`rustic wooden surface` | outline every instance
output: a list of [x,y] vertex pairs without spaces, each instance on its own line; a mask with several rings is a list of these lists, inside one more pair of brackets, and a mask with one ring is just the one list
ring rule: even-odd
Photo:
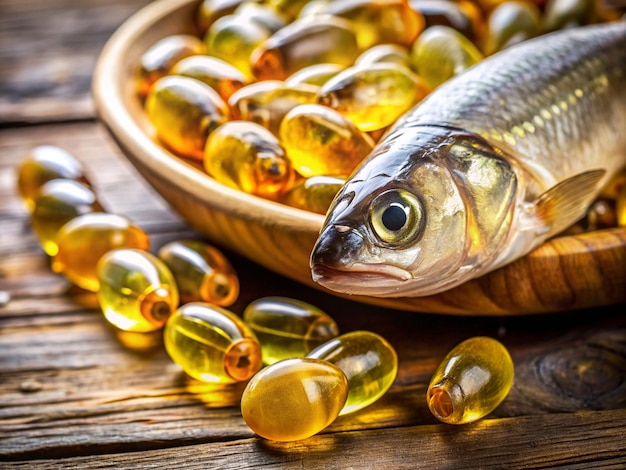
[[[119,334],[104,322],[93,294],[77,290],[49,270],[48,261],[31,232],[28,217],[15,191],[15,170],[21,158],[35,145],[54,144],[70,150],[85,164],[103,205],[110,211],[125,214],[151,234],[154,250],[170,239],[198,236],[152,191],[120,153],[95,118],[89,91],[92,67],[103,44],[118,24],[148,1],[0,0],[0,300],[10,294],[10,300],[0,307],[0,468],[446,468],[626,468],[626,318],[622,306],[526,317],[474,318],[400,312],[348,302],[295,284],[227,251],[241,278],[242,293],[232,310],[240,314],[249,302],[264,295],[287,295],[315,303],[335,318],[343,332],[366,328],[387,337],[397,350],[400,362],[398,377],[388,394],[368,409],[340,418],[322,433],[304,441],[284,444],[258,439],[245,424],[237,406],[241,385],[218,390],[187,378],[166,356],[158,335],[139,337]],[[472,335],[493,335],[509,348],[517,371],[511,395],[488,417],[472,425],[451,426],[438,423],[429,412],[424,397],[429,378],[442,356],[458,342]]]

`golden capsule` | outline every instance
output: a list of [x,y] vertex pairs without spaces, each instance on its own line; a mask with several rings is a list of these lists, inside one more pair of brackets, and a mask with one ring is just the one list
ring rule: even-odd
[[178,306],[179,298],[177,287],[173,275],[165,264],[155,256],[144,250],[122,248],[109,251],[100,258],[97,264],[99,287],[97,294],[100,306],[105,317],[111,324],[124,331],[146,332],[161,329],[169,317]]
[[224,185],[265,198],[276,198],[283,192],[290,188],[295,178],[295,173],[292,165],[275,135],[263,127],[253,122],[235,120],[226,123],[218,128],[210,135],[205,148],[204,167],[208,174]]
[[34,208],[34,199],[41,187],[48,181],[55,179],[70,179],[79,181],[86,185],[90,185],[80,161],[70,153],[63,149],[52,145],[41,145],[31,149],[21,162],[17,171],[17,189],[20,196],[30,211]]
[[202,302],[190,302],[179,307],[168,319],[164,331],[164,344],[169,357],[190,376],[203,382],[220,383],[230,383],[247,381],[262,367],[261,348],[253,332],[237,315],[222,307]]
[[280,126],[279,132],[280,140],[293,166],[298,173],[306,177],[316,175],[347,176],[373,148],[374,142],[368,135],[362,132],[347,118],[338,112],[328,107],[316,104],[299,105],[286,114]]
[[147,116],[154,127],[157,136],[166,146],[179,155],[198,160],[203,158],[204,148],[208,135],[216,128],[228,120],[229,114],[228,106],[215,90],[200,81],[191,78],[180,76],[167,76],[157,81],[153,87],[147,98],[145,107]]
[[357,411],[370,405],[383,396],[389,389],[395,380],[398,369],[398,360],[396,351],[387,340],[375,333],[367,331],[353,331],[329,340],[308,353],[306,357],[327,361],[338,366],[347,377],[349,389],[347,400],[339,415],[343,415]]
[[586,231],[602,230],[603,229],[614,227],[618,224],[617,201],[604,197],[600,197],[594,201],[588,209],[586,216],[581,222],[583,222]]
[[470,14],[464,7],[467,2],[443,0],[409,0],[410,7],[420,13],[424,19],[425,29],[435,25],[443,25],[451,27],[473,41],[477,40],[481,29],[482,17],[478,17]]
[[398,44],[387,43],[375,45],[363,51],[356,60],[354,65],[361,67],[368,67],[375,63],[386,62],[394,63],[409,68],[410,64],[408,48]]
[[620,186],[617,193],[616,204],[616,222],[618,226],[622,227],[626,226],[626,183]]
[[273,8],[280,14],[289,21],[293,21],[300,13],[303,8],[309,3],[309,0],[266,0],[265,4],[266,3]]
[[196,15],[196,22],[200,33],[204,35],[213,23],[218,19],[224,16],[231,14],[241,5],[249,1],[250,0],[202,0],[198,8]]
[[271,364],[283,359],[304,356],[316,347],[339,334],[339,329],[335,321],[328,315],[318,308],[308,303],[286,297],[270,296],[258,299],[250,303],[244,310],[243,318],[247,325],[253,330],[261,345],[264,364]]
[[215,57],[204,55],[197,55],[185,58],[178,62],[170,71],[170,75],[180,75],[196,79],[204,83],[214,89],[220,96],[226,102],[233,92],[245,86],[247,82],[246,76],[238,69],[227,62]]
[[180,60],[189,56],[207,53],[205,44],[196,36],[185,34],[178,34],[165,37],[155,43],[141,56],[138,74],[138,81],[137,88],[140,96],[145,97],[150,91],[155,82],[169,73],[170,69]]
[[241,413],[246,423],[256,434],[269,440],[282,441],[293,441],[308,438],[320,432],[334,421],[343,407],[348,394],[348,382],[346,376],[339,367],[326,361],[309,358],[293,358],[283,360],[266,367],[256,374],[245,387],[241,400]]
[[545,33],[567,28],[585,25],[598,22],[600,3],[594,0],[546,0],[544,8],[543,21],[543,32]]
[[351,120],[360,131],[373,131],[390,125],[429,93],[430,89],[424,81],[407,68],[393,63],[387,63],[381,62],[365,68],[359,67],[349,67],[327,81],[320,89],[318,96],[318,103],[333,108]]
[[239,279],[232,265],[223,253],[215,247],[201,241],[193,240],[179,240],[167,243],[159,249],[158,256],[168,267],[172,273],[177,284],[181,303],[186,303],[194,301],[202,301],[226,307],[234,303],[239,294]]
[[514,368],[512,360],[506,348],[498,341],[489,337],[474,337],[461,342],[446,355],[432,376],[427,392],[427,403],[434,416],[441,421],[451,424],[463,424],[475,421],[491,413],[508,395],[514,379]]
[[58,246],[56,240],[57,233],[62,226],[77,216],[92,212],[105,212],[91,188],[75,180],[67,179],[55,179],[47,182],[41,187],[34,201],[34,207],[30,217],[31,226],[39,241],[40,246],[48,255],[53,256],[58,252]]
[[246,17],[264,26],[270,33],[274,33],[286,25],[285,18],[277,11],[269,5],[252,1],[248,2],[245,2],[238,6],[233,15],[240,17]]
[[283,80],[302,68],[318,63],[334,63],[345,66],[351,65],[359,54],[356,38],[349,21],[342,18],[324,15],[314,16],[298,19],[282,28],[257,47],[251,56],[252,68],[253,75],[259,80]]
[[99,290],[99,284],[97,272],[97,263],[100,257],[109,251],[118,248],[135,248],[148,251],[150,243],[148,234],[138,227],[132,224],[126,217],[115,214],[99,212],[94,212],[75,217],[59,229],[56,239],[59,251],[52,257],[51,269],[63,275],[74,284],[84,289],[95,292]]
[[483,51],[485,55],[489,55],[520,42],[539,35],[541,31],[540,20],[541,22],[539,9],[535,4],[522,1],[510,0],[502,3],[493,9],[487,20],[487,32],[483,47]]
[[303,68],[297,71],[285,79],[285,84],[288,86],[292,86],[300,84],[308,84],[316,86],[320,86],[345,68],[344,66],[338,64],[326,63],[318,63]]
[[342,177],[318,175],[304,179],[298,183],[283,196],[281,202],[290,206],[324,215],[327,211],[332,201],[339,190],[345,183],[346,179]]

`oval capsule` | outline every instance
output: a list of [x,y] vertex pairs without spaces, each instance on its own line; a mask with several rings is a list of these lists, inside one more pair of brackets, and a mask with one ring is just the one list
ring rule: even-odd
[[295,357],[303,357],[314,348],[339,334],[339,328],[333,319],[320,309],[308,303],[291,298],[276,296],[268,296],[253,301],[246,307],[243,313],[243,319],[255,333],[262,347],[264,364],[271,364],[283,359]]
[[105,317],[111,324],[124,331],[146,332],[161,329],[169,317],[178,306],[179,298],[177,287],[172,273],[162,261],[147,251],[134,249],[116,249],[108,252],[99,259],[97,266],[99,289],[97,293],[99,303]]
[[320,432],[334,421],[343,407],[348,394],[348,380],[340,368],[328,362],[310,358],[292,358],[280,361],[266,367],[256,374],[245,387],[241,400],[241,413],[246,423],[256,434],[269,440],[282,441],[293,441],[308,438]]
[[417,11],[423,16],[425,24],[425,29],[437,25],[442,25],[450,27],[458,31],[472,41],[476,41],[482,34],[484,27],[483,12],[472,2],[461,0],[452,1],[446,0],[410,0],[409,4],[411,8]]
[[506,348],[498,341],[489,337],[473,337],[462,342],[452,349],[444,358],[433,374],[427,392],[427,401],[429,409],[438,420],[451,424],[463,424],[475,421],[491,413],[507,396],[513,383],[514,369],[512,360]]
[[339,190],[345,183],[346,178],[342,177],[334,176],[317,175],[305,179],[296,184],[282,197],[281,202],[290,206],[324,215],[327,211],[332,201]]
[[361,67],[368,67],[375,63],[386,62],[394,63],[409,68],[410,64],[408,48],[398,44],[386,43],[372,46],[361,53],[356,60],[354,65]]
[[164,331],[164,343],[166,351],[173,362],[177,364],[190,376],[200,381],[214,383],[234,383],[248,380],[262,367],[261,348],[252,330],[236,315],[223,307],[203,302],[191,302],[182,305],[168,318]]
[[307,84],[316,86],[320,86],[345,68],[344,66],[338,64],[328,63],[318,63],[303,68],[297,71],[285,79],[285,84],[288,86],[293,86],[299,84]]
[[487,21],[487,32],[482,50],[485,55],[489,55],[520,42],[539,35],[541,31],[541,14],[537,5],[523,1],[510,0],[502,3],[495,7],[490,14]]
[[233,13],[239,6],[249,1],[250,0],[202,0],[199,5],[196,14],[196,22],[199,32],[204,35],[213,23],[218,19]]
[[345,404],[340,413],[342,415],[357,411],[371,405],[385,394],[394,382],[398,371],[398,358],[395,350],[388,341],[378,334],[367,331],[353,331],[329,340],[308,353],[306,357],[327,361],[339,367],[347,377],[349,388],[348,396]]

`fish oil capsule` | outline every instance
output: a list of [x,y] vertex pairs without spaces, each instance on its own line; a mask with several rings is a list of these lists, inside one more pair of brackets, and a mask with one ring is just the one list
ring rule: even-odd
[[253,330],[261,345],[264,364],[272,364],[281,360],[296,357],[303,357],[314,348],[339,334],[339,328],[333,319],[319,308],[305,302],[285,297],[275,296],[259,298],[251,303],[244,309],[243,318],[247,325]]
[[617,193],[616,204],[615,202],[616,212],[616,220],[617,226],[622,227],[626,226],[626,183],[620,186]]
[[282,441],[293,441],[308,438],[320,432],[334,421],[343,407],[348,394],[348,380],[340,368],[326,361],[310,358],[292,358],[280,361],[266,367],[256,374],[245,387],[241,400],[241,413],[246,423],[256,434],[269,440]]
[[91,186],[85,174],[84,169],[80,161],[70,153],[63,149],[52,145],[42,145],[32,148],[19,165],[17,177],[17,189],[20,196],[30,211],[34,208],[34,199],[43,184],[54,179],[71,179],[81,182],[86,185]]
[[169,148],[178,155],[202,161],[205,142],[210,132],[228,120],[229,112],[227,105],[217,92],[207,85],[191,78],[180,76],[167,76],[156,82],[147,98],[145,107],[148,118],[154,127],[157,137]]
[[180,60],[191,55],[206,54],[207,50],[205,44],[196,36],[184,34],[167,36],[153,44],[140,58],[140,65],[138,75],[138,83],[137,87],[140,96],[145,97],[149,92],[155,82],[169,73],[170,69]]
[[476,17],[468,13],[464,7],[467,2],[443,0],[411,0],[409,3],[410,7],[420,13],[424,19],[425,29],[435,25],[442,25],[450,27],[458,31],[472,41],[477,41],[482,23],[482,16]]
[[245,17],[257,22],[266,28],[270,33],[274,33],[286,25],[285,18],[271,6],[265,4],[252,2],[243,2],[234,12],[234,14],[240,17]]
[[158,252],[158,256],[168,267],[172,273],[177,284],[181,303],[186,303],[194,301],[202,301],[226,307],[234,303],[238,296],[240,286],[238,277],[230,262],[220,250],[202,241],[190,240],[179,240],[170,242],[161,247]]
[[30,217],[31,226],[39,241],[40,246],[48,255],[53,256],[58,252],[58,246],[56,240],[57,233],[62,226],[77,216],[92,212],[104,212],[104,211],[92,189],[77,181],[69,179],[55,179],[47,182],[41,187],[34,201],[35,205]]
[[487,337],[474,337],[461,342],[446,355],[432,376],[427,392],[427,403],[434,416],[441,421],[451,424],[463,424],[475,421],[491,413],[504,399],[508,394],[512,385],[514,376],[514,368],[512,360],[506,348],[497,340]]
[[360,131],[349,119],[333,109],[317,104],[308,104],[299,106],[287,113],[280,126],[279,133],[280,140],[293,166],[298,173],[306,177],[315,175],[348,176],[352,171],[373,148],[374,142],[368,135]]
[[484,58],[482,52],[468,39],[456,30],[446,26],[433,26],[428,28],[419,36],[410,49],[410,57],[413,70],[428,83],[431,88],[435,88],[452,77],[464,71]]
[[487,21],[487,34],[482,48],[485,55],[490,55],[500,50],[536,36],[540,34],[540,13],[539,8],[535,4],[524,1],[506,1],[495,7],[490,14]]
[[295,178],[295,173],[292,165],[275,135],[263,127],[252,122],[235,120],[226,123],[218,128],[210,135],[205,148],[204,167],[208,174],[224,185],[265,198],[276,198],[282,193],[291,187]]
[[361,67],[368,67],[375,63],[386,62],[390,62],[407,67],[410,67],[408,48],[398,44],[379,44],[371,47],[364,51],[356,60],[354,65]]
[[344,69],[345,67],[339,64],[325,63],[320,63],[305,67],[297,71],[285,79],[285,83],[287,86],[291,86],[299,84],[310,84],[318,87],[325,83],[329,79]]
[[346,375],[348,382],[348,396],[346,402],[339,415],[343,415],[360,410],[372,404],[384,395],[392,385],[396,377],[398,368],[398,358],[395,350],[384,338],[375,333],[367,331],[354,331],[336,337],[317,347],[307,354],[306,357],[327,361],[339,367]]
[[164,344],[169,357],[189,375],[200,381],[214,383],[234,383],[249,380],[262,367],[261,349],[257,339],[252,331],[237,315],[222,307],[202,302],[190,302],[179,307],[168,319],[164,331]]
[[138,227],[134,225],[125,217],[117,214],[98,212],[94,212],[75,217],[60,228],[56,237],[58,251],[52,258],[51,268],[55,272],[62,274],[74,284],[84,289],[95,292],[99,289],[97,266],[98,259],[107,252],[117,248],[135,248],[148,251],[150,243],[148,234]]
[[201,34],[204,35],[213,23],[218,19],[233,13],[240,5],[250,1],[248,0],[203,0],[198,7],[196,15],[196,23]]
[[546,33],[562,29],[595,23],[598,19],[598,14],[599,2],[592,0],[547,0],[544,7],[543,22],[543,32]]
[[317,103],[333,108],[351,120],[358,129],[365,132],[380,129],[393,123],[401,116],[429,93],[430,89],[424,81],[407,68],[393,63],[376,63],[366,68],[358,67],[349,67],[327,81],[320,89]]
[[273,8],[280,14],[284,17],[289,21],[293,21],[297,17],[298,17],[301,11],[309,2],[309,0],[266,0],[265,4],[266,3]]
[[283,80],[302,68],[318,63],[334,63],[345,66],[351,65],[359,54],[356,38],[349,21],[342,18],[325,15],[315,15],[298,19],[282,28],[272,35],[255,49],[251,56],[252,70],[254,76],[259,80]]
[[305,179],[298,183],[284,195],[280,202],[290,206],[324,215],[327,211],[332,201],[339,190],[345,183],[346,179],[342,177],[332,176],[316,175]]
[[147,332],[161,329],[169,317],[178,306],[179,298],[177,287],[173,275],[165,264],[158,258],[147,251],[121,248],[109,251],[100,258],[97,264],[99,287],[97,294],[100,306],[105,317],[111,324],[124,331]]

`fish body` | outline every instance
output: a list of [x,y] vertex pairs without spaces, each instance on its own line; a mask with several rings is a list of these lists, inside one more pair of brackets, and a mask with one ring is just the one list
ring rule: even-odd
[[311,255],[312,280],[336,292],[383,297],[415,297],[436,294],[492,271],[524,255],[584,216],[585,212],[612,175],[626,165],[626,21],[563,30],[520,43],[486,59],[437,88],[429,96],[400,119],[350,177],[332,203]]

